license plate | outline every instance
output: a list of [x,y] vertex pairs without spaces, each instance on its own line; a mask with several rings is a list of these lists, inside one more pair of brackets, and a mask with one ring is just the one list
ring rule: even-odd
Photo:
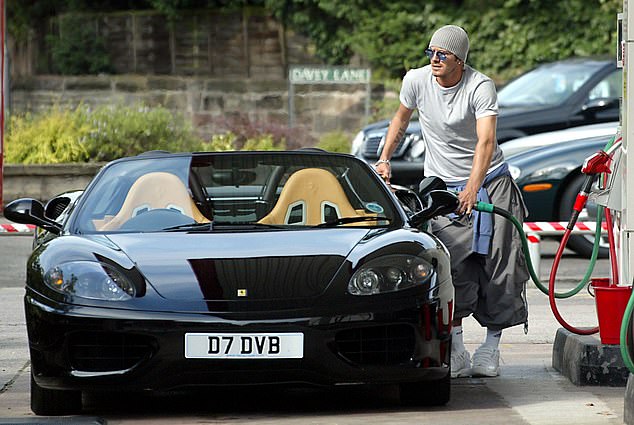
[[185,358],[257,359],[267,359],[278,358],[282,359],[295,358],[303,358],[303,333],[252,333],[246,334],[224,333],[185,333]]

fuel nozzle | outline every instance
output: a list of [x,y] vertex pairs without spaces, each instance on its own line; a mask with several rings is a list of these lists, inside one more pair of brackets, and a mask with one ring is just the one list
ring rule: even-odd
[[582,167],[581,172],[588,175],[594,175],[605,172],[606,174],[611,172],[609,166],[612,159],[609,154],[604,151],[599,151],[586,158]]
[[573,229],[576,222],[587,201],[593,183],[596,176],[601,173],[611,173],[609,166],[612,159],[605,151],[598,151],[585,159],[581,169],[581,172],[586,175],[583,185],[575,200],[572,213],[567,228],[571,230]]

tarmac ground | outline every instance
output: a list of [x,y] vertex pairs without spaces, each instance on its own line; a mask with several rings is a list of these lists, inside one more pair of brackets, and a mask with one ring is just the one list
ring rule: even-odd
[[[595,386],[576,386],[552,367],[553,343],[560,326],[551,313],[547,298],[532,284],[526,288],[530,319],[528,333],[520,326],[505,330],[501,341],[501,376],[494,378],[461,378],[452,381],[452,399],[446,407],[403,409],[397,402],[397,393],[388,388],[347,388],[334,391],[273,389],[265,393],[252,390],[157,394],[134,394],[86,395],[84,415],[65,419],[77,423],[144,424],[412,424],[428,423],[437,425],[452,424],[624,424],[625,387]],[[29,380],[30,366],[22,302],[25,264],[32,238],[22,235],[0,236],[0,258],[8,259],[0,269],[0,423],[53,423],[54,418],[35,417],[30,410]],[[579,326],[595,326],[594,299],[585,290],[572,299],[560,301],[560,311],[569,322]],[[560,290],[572,287],[583,274],[586,262],[569,255],[562,262]],[[464,321],[466,347],[472,352],[484,338],[485,331],[474,319]],[[547,278],[553,251],[552,247],[544,251],[540,267],[540,277]],[[607,263],[602,260],[597,264],[596,275],[603,276],[609,271]]]

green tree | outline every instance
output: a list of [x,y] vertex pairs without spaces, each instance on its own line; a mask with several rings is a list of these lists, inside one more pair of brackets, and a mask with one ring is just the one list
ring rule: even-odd
[[616,47],[616,15],[622,8],[622,0],[393,0],[386,2],[371,0],[69,0],[62,2],[55,0],[8,0],[7,7],[9,31],[17,37],[24,36],[33,24],[62,13],[81,12],[103,12],[134,9],[150,9],[158,11],[175,21],[183,10],[200,8],[235,9],[246,7],[262,7],[290,28],[309,37],[319,58],[327,64],[348,64],[352,58],[360,58],[363,63],[372,67],[376,78],[401,78],[408,69],[427,63],[422,53],[434,29],[449,22],[463,26],[470,35],[472,46],[468,63],[501,82],[539,63],[577,55],[613,55]]
[[472,46],[468,61],[473,66],[499,80],[507,79],[538,63],[578,55],[599,55],[614,54],[616,39],[616,13],[622,9],[622,0],[560,0],[555,2],[543,0],[465,0],[461,1],[429,0],[422,2],[415,0],[396,0],[389,2],[379,2],[367,0],[266,0],[266,7],[286,25],[308,36],[316,45],[317,54],[327,63],[344,64],[355,54],[365,59],[378,78],[390,77],[399,79],[408,69],[427,63],[422,53],[433,31],[441,25],[451,23],[463,26],[470,35]]
[[50,47],[52,59],[52,68],[54,72],[64,75],[96,74],[104,72],[111,72],[112,68],[108,52],[104,41],[96,32],[95,25],[86,25],[87,18],[77,15],[61,15],[57,20],[59,32],[55,35],[47,35],[46,40]]

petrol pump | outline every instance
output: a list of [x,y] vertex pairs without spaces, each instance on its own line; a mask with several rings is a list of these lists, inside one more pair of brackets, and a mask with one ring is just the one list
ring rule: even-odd
[[[614,213],[614,226],[607,230],[616,236],[615,244],[616,248],[615,252],[610,252],[617,257],[610,260],[616,262],[618,273],[613,272],[611,278],[617,281],[621,286],[631,286],[633,282],[634,258],[634,155],[628,155],[629,145],[634,142],[634,95],[628,95],[629,88],[634,88],[634,62],[629,59],[634,59],[634,10],[629,10],[629,0],[623,0],[623,12],[617,15],[617,43],[616,50],[617,66],[621,68],[623,73],[623,79],[620,120],[620,131],[621,140],[620,147],[613,153],[613,160],[610,165],[611,173],[606,183],[596,198],[597,204],[604,206]],[[623,323],[621,345],[627,345],[621,349],[630,370],[630,382],[634,373],[631,357],[634,353],[628,352],[627,341],[631,340],[634,315],[624,316],[624,322],[629,322],[629,330],[625,327],[628,323]]]
[[[627,58],[634,58],[634,42],[628,35],[628,28],[634,28],[634,14],[627,13],[629,0],[623,0],[623,13],[618,15],[617,22],[617,65],[623,69],[623,85],[621,105],[621,115],[620,119],[622,138],[619,163],[613,180],[614,184],[609,189],[606,197],[597,199],[599,202],[616,212],[616,223],[618,223],[617,255],[619,267],[619,274],[623,282],[631,282],[630,270],[634,270],[634,263],[629,253],[634,251],[634,201],[634,179],[628,185],[628,180],[631,180],[628,170],[634,170],[634,156],[627,155],[629,140],[634,140],[634,119],[629,119],[627,111],[634,111],[634,96],[627,96],[628,87],[634,87],[634,72],[629,72],[630,62]],[[625,179],[625,184],[620,183]]]
[[[618,235],[618,254],[619,272],[623,282],[631,285],[633,281],[631,274],[634,269],[634,242],[634,155],[628,155],[629,142],[634,141],[634,114],[634,99],[634,95],[628,95],[629,88],[634,88],[634,56],[634,10],[630,14],[629,5],[629,0],[623,0],[623,12],[617,18],[618,25],[617,60],[623,71],[623,87],[621,109],[621,125],[623,137],[619,169],[618,173],[623,178],[615,179],[615,186],[620,186],[620,190],[613,186],[612,193],[620,195],[620,199],[610,196],[607,203],[621,208],[613,208],[619,212],[617,222],[619,226]],[[634,423],[634,391],[634,376],[631,368],[626,391],[625,416],[627,423]],[[625,321],[629,320],[629,328],[634,329],[634,316],[626,317]],[[633,336],[630,331],[627,336]]]

